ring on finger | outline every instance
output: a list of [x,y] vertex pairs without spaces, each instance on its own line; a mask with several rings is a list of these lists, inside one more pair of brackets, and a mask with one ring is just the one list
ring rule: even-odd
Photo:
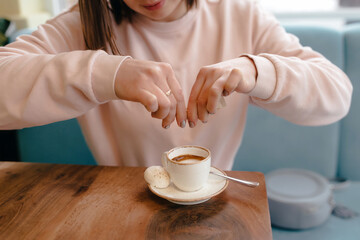
[[171,94],[171,90],[168,90],[165,94],[166,96],[170,96]]

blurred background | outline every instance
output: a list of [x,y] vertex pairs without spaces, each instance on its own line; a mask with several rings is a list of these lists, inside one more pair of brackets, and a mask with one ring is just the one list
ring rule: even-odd
[[281,22],[294,24],[295,23],[303,24],[305,23],[323,25],[321,24],[341,27],[345,24],[360,21],[360,0],[290,0],[292,1],[284,0],[256,0],[259,2],[267,9],[274,13]]
[[5,18],[15,23],[17,29],[30,28],[36,28],[38,25],[43,23],[50,18],[56,15],[70,6],[76,2],[76,0],[0,0],[0,18]]

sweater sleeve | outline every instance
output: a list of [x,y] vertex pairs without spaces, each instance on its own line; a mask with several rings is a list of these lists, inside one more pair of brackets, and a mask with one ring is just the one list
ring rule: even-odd
[[117,70],[126,57],[110,55],[103,51],[94,51],[86,50],[81,30],[79,12],[67,12],[53,19],[42,25],[31,35],[19,37],[15,42],[0,48],[0,129],[18,129],[31,126],[36,126],[78,117],[94,107],[105,102],[117,99],[114,89],[114,82]]
[[277,22],[273,16],[263,11],[255,4],[253,4],[250,13],[250,21],[253,25],[251,34],[252,42],[253,54],[247,54],[254,62],[258,71],[258,76],[256,86],[250,94],[252,103],[271,112],[276,115],[296,124],[305,125],[321,125],[333,123],[345,116],[349,110],[351,101],[352,89],[351,83],[345,73],[325,58],[320,54],[314,51],[309,47],[303,47],[299,42],[298,38],[286,32],[282,26]]

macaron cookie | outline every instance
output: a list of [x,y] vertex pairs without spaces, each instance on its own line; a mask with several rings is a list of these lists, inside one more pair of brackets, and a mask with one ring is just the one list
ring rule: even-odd
[[160,188],[166,188],[169,186],[170,182],[170,177],[168,173],[163,167],[159,166],[151,166],[146,169],[144,173],[144,177],[146,182],[153,187]]

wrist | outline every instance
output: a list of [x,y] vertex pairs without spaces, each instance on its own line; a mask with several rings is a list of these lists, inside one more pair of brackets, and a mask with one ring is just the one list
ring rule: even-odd
[[135,60],[129,56],[127,56],[121,63],[118,68],[115,75],[114,86],[114,91],[117,98],[121,99],[122,94],[121,93],[121,83],[119,82],[123,81],[124,76],[126,76],[129,69],[129,64]]
[[254,76],[255,80],[255,83],[258,76],[258,73],[256,65],[253,59],[245,55],[240,57],[241,58],[242,58],[246,61],[249,68],[251,72],[251,75]]
[[240,57],[245,57],[252,60],[252,64],[254,64],[257,73],[256,76],[256,83],[254,88],[250,93],[249,91],[249,96],[254,97],[258,99],[264,100],[268,100],[273,94],[276,88],[277,76],[274,64],[272,63],[270,55],[266,54],[256,55],[247,54]]

